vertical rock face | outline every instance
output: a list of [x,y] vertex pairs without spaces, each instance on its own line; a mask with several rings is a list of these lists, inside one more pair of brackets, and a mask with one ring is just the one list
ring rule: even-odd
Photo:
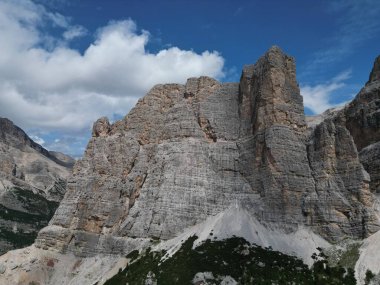
[[94,125],[92,137],[82,160],[78,161],[69,180],[67,192],[49,226],[40,232],[36,246],[74,252],[78,255],[88,256],[100,253],[127,253],[130,249],[128,241],[139,238],[153,238],[170,239],[184,230],[227,208],[233,201],[238,201],[263,224],[291,231],[300,225],[307,225],[331,241],[347,236],[361,238],[377,230],[379,223],[372,209],[374,197],[369,190],[369,178],[359,161],[355,132],[350,129],[349,109],[327,119],[312,129],[306,126],[302,100],[296,79],[294,59],[284,54],[278,47],[273,47],[254,65],[245,66],[240,83],[221,83],[208,77],[190,78],[185,85],[175,84],[156,85],[124,119],[111,125],[106,118],[99,119]]
[[369,176],[360,163],[355,144],[348,130],[343,126],[332,120],[327,120],[316,127],[312,135],[312,139],[308,147],[309,158],[315,182],[315,191],[306,197],[303,210],[308,220],[308,224],[314,227],[324,235],[336,239],[340,237],[343,233],[349,236],[360,237],[364,238],[378,229],[378,221],[372,210],[374,199],[369,190]]
[[270,222],[284,222],[289,225],[301,223],[304,219],[300,210],[303,192],[309,192],[314,190],[314,183],[308,162],[306,148],[303,134],[306,128],[302,97],[296,80],[294,59],[286,55],[277,47],[273,47],[253,66],[249,66],[244,69],[241,80],[240,99],[240,114],[245,132],[245,139],[240,141],[242,152],[242,159],[245,163],[243,170],[253,188],[258,190],[264,202],[260,214],[263,220]]
[[344,115],[345,125],[352,135],[359,151],[369,145],[378,142],[380,139],[380,113],[379,109],[380,105],[380,80],[376,80],[368,83],[366,85],[359,93],[356,97],[344,110]]
[[380,166],[379,158],[380,154],[380,147],[379,143],[380,139],[380,55],[375,61],[369,80],[356,97],[344,110],[344,123],[351,134],[359,151],[360,159],[367,172],[370,174],[371,180],[370,185],[371,191],[378,194],[380,190],[380,176],[379,172]]
[[366,170],[370,175],[370,188],[372,192],[378,195],[380,194],[380,142],[379,142],[372,144],[362,149],[359,154],[360,158],[360,160]]
[[[287,126],[298,131],[302,130],[306,128],[303,103],[303,99],[300,93],[296,78],[295,63],[293,58],[284,54],[279,47],[272,47],[263,57],[262,56],[254,66],[245,66],[241,79],[241,90],[242,110],[243,117],[250,117],[252,125],[252,132],[255,133],[266,129],[275,125],[280,125]],[[246,108],[248,103],[251,108]]]
[[48,224],[65,192],[66,179],[69,174],[68,166],[73,163],[68,157],[58,153],[50,153],[45,149],[30,139],[21,129],[16,126],[9,120],[4,118],[0,118],[0,253],[3,253],[10,249],[21,247],[32,244],[39,230]]
[[321,219],[329,222],[319,227],[319,231],[330,237],[339,237],[342,231],[349,235],[365,237],[379,230],[379,222],[375,212],[373,211],[375,200],[372,193],[376,193],[379,189],[380,179],[379,175],[380,167],[379,159],[380,155],[380,149],[379,145],[380,137],[380,82],[378,77],[380,56],[375,62],[369,81],[352,102],[340,110],[326,113],[325,118],[312,132],[308,150],[310,163],[316,183],[316,196],[310,195],[306,200],[304,209],[311,225],[318,224]]

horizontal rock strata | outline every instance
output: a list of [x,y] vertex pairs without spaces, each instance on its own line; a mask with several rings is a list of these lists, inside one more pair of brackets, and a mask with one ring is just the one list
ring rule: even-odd
[[[156,85],[121,121],[110,124],[107,118],[101,118],[94,124],[92,137],[82,160],[77,162],[68,183],[68,190],[49,227],[40,232],[36,245],[41,248],[73,252],[80,256],[90,256],[99,253],[125,253],[125,240],[140,238],[170,239],[184,230],[227,208],[233,201],[238,201],[264,225],[288,231],[294,230],[300,225],[306,225],[329,240],[337,240],[344,237],[363,238],[378,230],[379,225],[373,205],[376,198],[372,193],[371,170],[378,167],[357,152],[379,139],[360,133],[364,126],[368,127],[368,132],[379,131],[376,126],[378,91],[368,94],[377,83],[375,71],[370,82],[349,107],[337,112],[311,127],[306,124],[302,99],[296,79],[294,59],[286,55],[277,47],[273,47],[255,64],[244,67],[240,83],[221,83],[208,77],[190,78],[185,85],[175,84]],[[354,123],[364,113],[368,113],[358,126]],[[369,161],[365,171],[359,159]]]

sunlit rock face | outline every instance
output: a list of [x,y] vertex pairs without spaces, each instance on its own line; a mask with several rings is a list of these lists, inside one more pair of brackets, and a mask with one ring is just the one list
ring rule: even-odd
[[[373,137],[358,135],[353,123],[357,107],[376,113],[378,104],[373,102],[379,99],[378,87],[371,96],[362,95],[365,89],[378,84],[376,74],[350,105],[323,118],[319,124],[308,127],[305,120],[303,102],[296,79],[294,58],[284,54],[278,47],[272,47],[256,64],[245,66],[239,83],[221,83],[209,77],[190,78],[185,85],[175,84],[158,85],[142,98],[125,118],[111,125],[105,117],[94,123],[93,133],[83,158],[77,162],[69,180],[67,193],[47,228],[40,232],[36,247],[74,253],[79,256],[91,256],[100,253],[124,254],[131,250],[130,238],[173,238],[184,230],[224,210],[237,201],[264,225],[291,232],[301,225],[307,226],[330,241],[346,237],[363,238],[378,230],[379,224],[373,205],[375,200],[370,179],[377,166],[363,155],[362,164],[368,162],[367,173],[360,162],[358,151],[373,143]],[[365,96],[369,104],[360,104]],[[375,128],[371,122],[368,128]]]

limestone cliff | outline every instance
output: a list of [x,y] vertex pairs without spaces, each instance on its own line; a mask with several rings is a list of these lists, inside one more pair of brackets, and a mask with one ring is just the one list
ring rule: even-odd
[[[302,100],[296,79],[294,59],[286,55],[277,47],[273,47],[255,64],[244,68],[240,83],[221,83],[208,77],[190,78],[185,85],[174,84],[156,85],[124,119],[111,125],[106,118],[99,119],[94,125],[93,134],[83,158],[75,166],[65,197],[48,227],[40,232],[36,245],[43,248],[55,248],[64,252],[68,250],[84,256],[127,251],[129,247],[123,245],[123,237],[169,239],[179,234],[183,229],[198,223],[226,208],[234,200],[240,201],[261,223],[291,231],[301,225],[308,225],[328,240],[337,240],[344,237],[363,238],[376,231],[380,225],[372,207],[375,198],[369,190],[369,177],[360,162],[354,137],[349,130],[349,120],[325,120],[311,131],[306,125]],[[340,117],[346,118],[350,109],[345,110]]]
[[65,166],[70,165],[70,158],[63,161],[59,159],[65,157],[61,154],[52,154],[29,138],[21,129],[16,126],[9,120],[4,118],[0,118],[0,253],[3,253],[10,249],[17,248],[32,244],[40,229],[48,224],[65,192],[66,179],[69,174],[69,169]]
[[[305,204],[305,211],[310,219],[310,223],[315,224],[323,214],[324,218],[331,221],[320,229],[326,232],[327,236],[339,236],[341,229],[337,230],[343,219],[348,223],[344,227],[345,233],[356,232],[355,236],[360,237],[360,233],[364,237],[377,231],[379,227],[378,216],[371,210],[375,208],[377,200],[372,197],[379,195],[380,175],[380,91],[379,67],[380,57],[377,57],[370,75],[370,79],[353,100],[345,106],[334,111],[328,110],[323,116],[324,120],[313,129],[308,146],[309,157],[315,180],[317,197],[309,196],[306,200],[316,199],[314,205],[317,207],[309,207]],[[320,202],[325,199],[325,203]]]
[[[250,217],[254,217],[257,224],[281,235],[291,236],[301,228],[315,233],[330,241],[337,241],[345,238],[362,239],[377,231],[380,225],[375,192],[379,184],[379,164],[372,152],[378,155],[379,129],[378,121],[379,97],[378,63],[376,63],[369,81],[353,102],[341,110],[331,111],[308,125],[305,118],[302,97],[297,83],[294,58],[284,54],[278,47],[272,47],[256,64],[245,66],[239,83],[221,83],[209,77],[191,78],[184,84],[168,84],[155,86],[141,99],[125,118],[112,124],[104,117],[95,122],[92,136],[82,159],[77,162],[69,179],[66,194],[49,225],[40,231],[34,246],[21,253],[9,253],[10,257],[21,256],[29,258],[33,273],[24,272],[18,278],[41,280],[41,274],[48,272],[47,257],[58,262],[54,277],[42,279],[48,284],[55,284],[59,278],[74,278],[70,277],[78,261],[86,271],[89,264],[98,264],[93,270],[106,270],[93,260],[101,256],[122,256],[152,241],[172,239],[188,228],[203,222],[208,218],[224,211],[234,203],[241,205]],[[95,272],[86,274],[94,284],[101,277]],[[74,284],[83,284],[85,273],[77,274]],[[6,280],[14,280],[14,274],[8,270],[5,275]],[[72,272],[65,262],[70,256],[73,267]],[[31,265],[34,256],[40,259]],[[65,267],[65,277],[59,271]]]

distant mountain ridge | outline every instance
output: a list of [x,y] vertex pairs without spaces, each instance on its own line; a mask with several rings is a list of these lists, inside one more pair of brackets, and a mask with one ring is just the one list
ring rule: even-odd
[[67,167],[72,168],[76,160],[65,154],[58,152],[53,151],[49,151],[37,143],[32,140],[22,129],[17,126],[10,120],[6,118],[0,118],[0,141],[7,143],[13,147],[22,149],[28,146],[35,150],[41,154],[61,165]]
[[39,229],[46,226],[56,209],[66,190],[66,180],[73,164],[73,160],[67,156],[48,151],[40,145],[36,143],[20,128],[13,124],[13,122],[5,118],[0,118],[0,253],[3,253],[10,249],[29,245],[33,243]]

